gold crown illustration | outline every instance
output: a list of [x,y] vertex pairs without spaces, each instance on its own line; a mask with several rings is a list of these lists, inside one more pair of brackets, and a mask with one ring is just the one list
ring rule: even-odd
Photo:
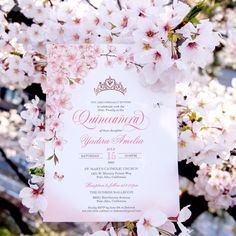
[[102,92],[105,91],[111,90],[119,92],[123,94],[124,96],[127,91],[127,88],[124,88],[124,87],[121,82],[117,83],[115,79],[113,79],[110,75],[110,77],[106,79],[103,83],[101,82],[99,82],[98,87],[94,89],[95,94],[97,95]]

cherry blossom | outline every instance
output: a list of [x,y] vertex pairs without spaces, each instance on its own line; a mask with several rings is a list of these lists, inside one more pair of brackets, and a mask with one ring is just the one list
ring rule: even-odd
[[39,114],[39,110],[38,106],[39,102],[39,99],[36,95],[35,99],[32,100],[31,103],[25,104],[25,107],[28,109],[21,112],[21,117],[24,119],[33,123],[37,123]]
[[189,206],[187,206],[183,208],[180,212],[178,216],[178,220],[177,220],[178,222],[177,223],[181,231],[180,235],[178,236],[190,236],[191,230],[187,229],[182,223],[189,219],[192,213],[191,212],[189,209]]
[[227,161],[222,165],[214,165],[211,167],[208,165],[203,164],[198,172],[198,176],[195,179],[195,185],[188,191],[192,194],[197,196],[204,195],[209,204],[210,207],[216,209],[220,209],[222,208],[227,209],[235,204],[236,179],[236,172],[235,167],[231,166],[229,172],[224,170],[224,166],[229,165]]
[[31,213],[44,212],[47,206],[47,201],[45,197],[43,195],[43,189],[40,188],[36,186],[31,186],[31,188],[27,187],[21,190],[19,197],[22,198],[22,204],[29,208],[29,212]]
[[[155,87],[163,85],[166,83],[158,81],[163,77],[162,72],[166,72],[171,73],[174,66],[175,72],[180,69],[175,65],[182,63],[182,69],[185,65],[185,70],[179,70],[183,73],[187,74],[187,70],[190,66],[203,67],[212,60],[212,52],[219,41],[219,37],[217,33],[213,31],[213,27],[211,22],[207,20],[202,20],[196,25],[189,22],[181,27],[181,24],[191,9],[188,5],[181,2],[176,2],[172,5],[168,5],[168,1],[145,1],[145,3],[139,3],[129,0],[122,3],[122,10],[120,11],[119,7],[115,1],[104,1],[98,5],[98,10],[96,11],[82,2],[66,1],[59,3],[56,1],[51,5],[49,0],[45,2],[26,0],[28,1],[19,1],[19,6],[23,14],[27,17],[34,19],[34,23],[28,26],[22,24],[5,22],[5,28],[8,30],[1,30],[1,43],[4,48],[4,61],[0,64],[2,69],[3,77],[0,82],[7,83],[19,87],[25,87],[31,83],[36,82],[41,83],[38,79],[45,75],[45,69],[46,63],[41,60],[46,58],[46,43],[50,42],[55,43],[94,43],[98,42],[103,43],[134,43],[135,53],[135,59],[142,64],[144,70],[141,70],[141,76],[150,86],[149,75],[150,71],[154,70],[156,75],[155,77],[156,81],[151,81],[151,85]],[[35,65],[28,71],[21,67],[16,67],[14,62],[8,69],[5,59],[14,55],[14,57],[24,57],[27,53],[28,65]],[[178,46],[178,41],[184,41],[182,45]],[[186,79],[186,76],[180,76],[178,80],[182,79]],[[13,78],[18,78],[18,80],[13,80]]]
[[[204,196],[211,209],[227,209],[236,205],[236,159],[234,154],[236,142],[235,136],[236,126],[235,104],[236,100],[236,80],[232,81],[232,86],[227,88],[211,78],[204,72],[204,67],[213,61],[213,51],[220,41],[224,47],[220,54],[224,60],[220,63],[235,68],[235,13],[232,9],[225,14],[226,22],[223,27],[213,25],[208,19],[185,22],[187,14],[191,11],[190,6],[179,1],[169,5],[169,0],[158,0],[142,1],[128,0],[122,1],[122,11],[116,1],[108,0],[96,5],[97,11],[83,1],[52,1],[52,7],[50,1],[26,0],[19,0],[20,11],[27,17],[33,19],[33,23],[29,25],[7,22],[4,12],[0,12],[0,17],[2,24],[0,28],[0,85],[24,88],[33,83],[39,83],[48,95],[47,108],[48,112],[47,116],[48,128],[45,133],[45,115],[41,108],[40,100],[36,98],[25,106],[26,110],[21,113],[25,123],[21,130],[21,138],[20,143],[30,163],[30,169],[43,170],[43,162],[45,138],[55,144],[55,148],[62,148],[66,141],[59,134],[63,123],[55,119],[71,108],[70,97],[62,91],[64,85],[76,86],[84,83],[83,79],[91,68],[96,68],[97,64],[96,57],[103,55],[107,60],[107,64],[112,66],[116,63],[125,64],[126,69],[135,68],[140,72],[140,83],[154,90],[168,90],[171,83],[178,82],[176,91],[177,97],[177,108],[179,159],[200,167],[193,182],[189,181],[182,186],[188,193],[197,196]],[[151,233],[158,235],[165,230],[174,234],[176,230],[173,222],[178,224],[182,236],[190,235],[190,230],[185,228],[182,223],[190,216],[189,208],[184,208],[172,221],[167,218],[164,213],[147,213],[137,222],[138,235]],[[44,211],[46,206],[46,200],[43,196],[43,176],[32,175],[30,188],[25,188],[20,195],[23,199],[23,203],[31,212]],[[86,55],[87,61],[75,54],[72,46],[69,58],[64,58],[63,46],[61,46],[61,54],[56,59],[52,53],[47,56],[46,44],[50,43],[86,43],[86,46],[81,46],[81,55]],[[117,55],[114,47],[110,44],[108,52],[101,52],[95,47],[91,55],[87,55],[86,47],[93,47],[90,43],[133,43],[133,48],[121,55]],[[57,61],[51,69],[57,76],[53,85],[49,88],[46,78],[47,62]],[[110,225],[104,230],[104,223],[95,234],[112,235],[121,235],[123,229],[117,229]],[[14,5],[14,1],[3,1],[2,10],[9,11]],[[73,67],[73,73],[67,73],[66,69],[61,67],[63,61],[67,61],[69,67]],[[214,27],[228,37],[220,37]],[[52,156],[56,164],[56,151]],[[197,72],[201,67],[201,75]],[[75,65],[74,60],[80,62]]]
[[59,137],[56,137],[54,141],[54,148],[56,148],[60,150],[62,150],[64,145],[66,142],[63,138]]
[[160,235],[158,230],[157,227],[159,227],[165,224],[167,220],[167,216],[164,213],[157,209],[152,209],[152,210],[145,212],[142,218],[138,221],[137,226],[137,230],[138,236],[156,235]]
[[28,34],[31,41],[38,42],[43,41],[45,37],[44,36],[44,32],[43,28],[36,24],[31,25],[27,30],[27,34]]

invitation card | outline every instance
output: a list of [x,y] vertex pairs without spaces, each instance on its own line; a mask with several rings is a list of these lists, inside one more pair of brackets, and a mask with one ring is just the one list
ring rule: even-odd
[[47,138],[45,164],[45,187],[44,191],[48,201],[48,207],[44,215],[44,221],[55,222],[102,222],[111,221],[118,222],[138,220],[147,209],[158,208],[170,216],[176,216],[179,211],[177,155],[177,130],[175,85],[170,85],[169,91],[154,91],[147,86],[143,85],[139,72],[143,68],[135,62],[132,52],[132,45],[95,45],[91,44],[77,45],[65,45],[49,44],[48,51],[47,82],[50,86],[47,93],[46,126]]

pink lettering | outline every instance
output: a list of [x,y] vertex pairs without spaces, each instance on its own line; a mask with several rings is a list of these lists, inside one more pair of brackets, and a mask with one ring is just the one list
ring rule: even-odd
[[78,125],[81,125],[87,129],[95,129],[100,125],[123,125],[123,128],[127,126],[137,129],[142,130],[146,128],[147,124],[145,126],[145,118],[146,118],[143,112],[141,111],[135,111],[133,115],[129,116],[122,115],[110,116],[94,115],[88,110],[79,110],[74,113],[73,118],[74,123]]

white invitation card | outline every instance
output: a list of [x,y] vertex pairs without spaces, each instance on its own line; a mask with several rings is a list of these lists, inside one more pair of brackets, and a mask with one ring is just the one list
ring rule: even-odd
[[170,85],[168,92],[162,91],[157,92],[143,85],[139,72],[143,68],[135,62],[132,52],[132,45],[85,45],[64,45],[50,44],[48,48],[48,56],[47,79],[50,86],[47,95],[46,125],[47,135],[45,170],[45,187],[44,191],[48,201],[48,207],[44,215],[44,221],[55,222],[118,222],[138,220],[147,209],[158,208],[170,216],[176,216],[179,211],[179,198],[177,158],[177,129],[175,85]]

